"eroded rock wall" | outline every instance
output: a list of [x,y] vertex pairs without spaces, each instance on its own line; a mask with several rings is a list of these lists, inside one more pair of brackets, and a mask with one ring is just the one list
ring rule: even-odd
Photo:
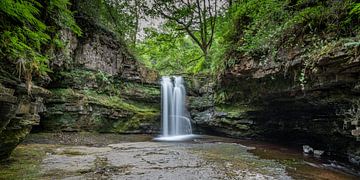
[[157,82],[157,73],[148,70],[134,58],[125,45],[115,34],[98,25],[91,20],[84,17],[77,17],[78,24],[82,29],[84,33],[82,37],[77,37],[73,34],[65,30],[61,31],[62,38],[66,43],[65,49],[57,53],[52,65],[55,70],[51,82],[47,87],[53,92],[52,96],[45,101],[48,110],[42,117],[39,129],[47,131],[90,131],[105,132],[128,133],[153,133],[159,131],[160,105],[160,93]]
[[31,130],[33,125],[38,125],[40,120],[40,114],[46,110],[46,109],[43,103],[43,98],[49,95],[50,92],[40,87],[34,86],[33,90],[31,95],[28,94],[24,84],[19,83],[14,84],[9,82],[5,76],[1,76],[0,87],[0,160],[7,159],[18,144],[22,142],[26,136]]
[[313,63],[309,64],[307,58],[301,55],[301,50],[296,53],[292,50],[288,50],[289,54],[284,53],[284,61],[277,62],[271,61],[264,63],[258,59],[244,56],[240,58],[234,66],[228,69],[219,77],[215,89],[215,93],[208,92],[201,95],[189,103],[193,105],[191,109],[193,122],[201,129],[211,133],[236,137],[246,137],[283,140],[301,145],[308,144],[314,148],[326,150],[328,153],[347,155],[352,162],[359,163],[360,148],[359,133],[359,102],[360,98],[359,89],[360,61],[359,48],[340,45],[323,54],[319,55]]

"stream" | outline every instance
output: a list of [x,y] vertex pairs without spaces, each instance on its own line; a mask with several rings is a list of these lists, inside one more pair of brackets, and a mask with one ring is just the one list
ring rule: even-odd
[[347,168],[334,161],[319,159],[303,155],[301,151],[283,146],[259,141],[243,140],[210,136],[200,136],[186,142],[160,142],[152,141],[153,137],[148,135],[127,135],[83,133],[37,133],[29,135],[23,143],[18,146],[9,160],[0,164],[0,179],[111,179],[220,179],[359,179],[359,172],[353,169]]

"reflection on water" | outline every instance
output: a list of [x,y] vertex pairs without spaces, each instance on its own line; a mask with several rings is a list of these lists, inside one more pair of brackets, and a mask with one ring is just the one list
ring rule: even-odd
[[[360,173],[358,169],[352,168],[350,166],[346,167],[346,166],[336,161],[324,158],[320,159],[304,155],[301,148],[296,149],[291,147],[284,146],[266,142],[249,140],[243,140],[228,138],[209,136],[203,136],[203,138],[193,140],[199,143],[209,142],[218,143],[231,143],[240,144],[249,147],[247,151],[260,158],[260,159],[264,159],[273,160],[284,166],[288,175],[295,179],[360,179]],[[221,156],[226,157],[226,150],[219,150],[217,153]]]
[[[301,148],[293,148],[266,142],[247,140],[243,140],[211,136],[200,136],[196,136],[186,137],[186,141],[180,142],[173,142],[171,146],[180,147],[187,147],[189,150],[198,155],[210,163],[214,163],[218,167],[219,173],[225,173],[229,178],[248,177],[257,177],[263,179],[271,178],[280,179],[287,179],[291,178],[296,179],[359,179],[360,175],[358,170],[346,166],[336,161],[332,161],[328,159],[320,159],[303,155]],[[30,134],[24,142],[24,144],[35,145],[40,147],[43,145],[48,147],[50,143],[57,146],[62,145],[73,145],[77,146],[81,145],[92,146],[106,146],[109,144],[128,142],[139,142],[152,141],[154,136],[146,135],[130,135],[108,134],[80,133],[38,133],[36,134]],[[160,144],[169,142],[156,142]]]

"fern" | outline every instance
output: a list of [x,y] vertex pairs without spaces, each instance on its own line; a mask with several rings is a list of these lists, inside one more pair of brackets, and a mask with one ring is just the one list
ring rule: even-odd
[[[0,0],[0,19],[3,19],[0,23],[0,58],[10,60],[17,68],[19,76],[24,78],[28,85],[30,84],[33,74],[43,76],[50,72],[49,65],[49,58],[44,49],[50,48],[50,43],[53,43],[57,45],[56,47],[61,47],[60,39],[55,32],[58,29],[68,28],[78,35],[81,35],[81,30],[77,25],[73,17],[73,13],[67,8],[71,5],[69,0],[48,0],[44,1],[38,0]],[[49,16],[45,18],[50,18],[50,23],[48,19],[40,19],[45,14]],[[50,24],[53,26],[50,28]]]
[[51,17],[56,24],[60,27],[64,27],[68,28],[78,35],[81,35],[82,33],[80,28],[76,23],[73,17],[73,12],[72,12],[67,8],[72,4],[68,1],[70,0],[50,0],[48,10],[52,15]]
[[353,7],[350,13],[350,15],[356,15],[360,16],[360,3],[356,3]]

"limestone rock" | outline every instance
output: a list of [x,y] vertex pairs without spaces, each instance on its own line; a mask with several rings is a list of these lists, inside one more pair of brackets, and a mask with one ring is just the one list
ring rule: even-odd
[[310,154],[314,153],[314,149],[308,145],[303,145],[303,152],[306,154]]
[[47,112],[43,113],[39,129],[47,131],[87,131],[125,133],[153,133],[159,131],[159,108],[160,96],[159,85],[157,84],[158,74],[146,68],[140,63],[135,58],[130,52],[124,42],[112,32],[85,16],[80,16],[76,19],[83,32],[82,36],[78,37],[66,30],[60,30],[60,37],[67,42],[65,46],[66,51],[56,52],[56,57],[52,65],[55,72],[52,76],[52,81],[47,87],[54,93],[45,102]]
[[[210,82],[201,82],[198,90],[190,93],[189,106],[193,123],[197,126],[197,130],[211,133],[243,138],[254,137],[264,139],[278,139],[282,141],[292,143],[307,144],[316,149],[335,152],[343,155],[350,152],[359,156],[359,152],[356,147],[360,147],[359,125],[358,120],[360,110],[356,104],[360,100],[359,93],[359,87],[360,67],[358,51],[354,48],[347,48],[342,45],[322,54],[317,54],[315,59],[311,59],[313,64],[309,67],[309,58],[302,56],[304,49],[289,49],[279,52],[281,61],[271,61],[267,59],[240,54],[234,66],[228,68],[218,77],[214,88],[214,92],[206,90],[200,86]],[[211,96],[210,103],[204,100]]]
[[36,85],[34,89],[34,93],[32,97],[27,94],[27,91],[23,91],[22,88],[26,86],[24,84],[20,84],[16,87],[4,87],[3,84],[0,84],[0,125],[0,160],[8,158],[13,150],[17,145],[23,141],[26,136],[31,130],[33,125],[38,125],[40,121],[39,113],[45,112],[45,108],[43,102],[43,98],[38,96],[39,94],[44,95],[47,91],[41,88],[39,88],[45,91],[38,91]]

